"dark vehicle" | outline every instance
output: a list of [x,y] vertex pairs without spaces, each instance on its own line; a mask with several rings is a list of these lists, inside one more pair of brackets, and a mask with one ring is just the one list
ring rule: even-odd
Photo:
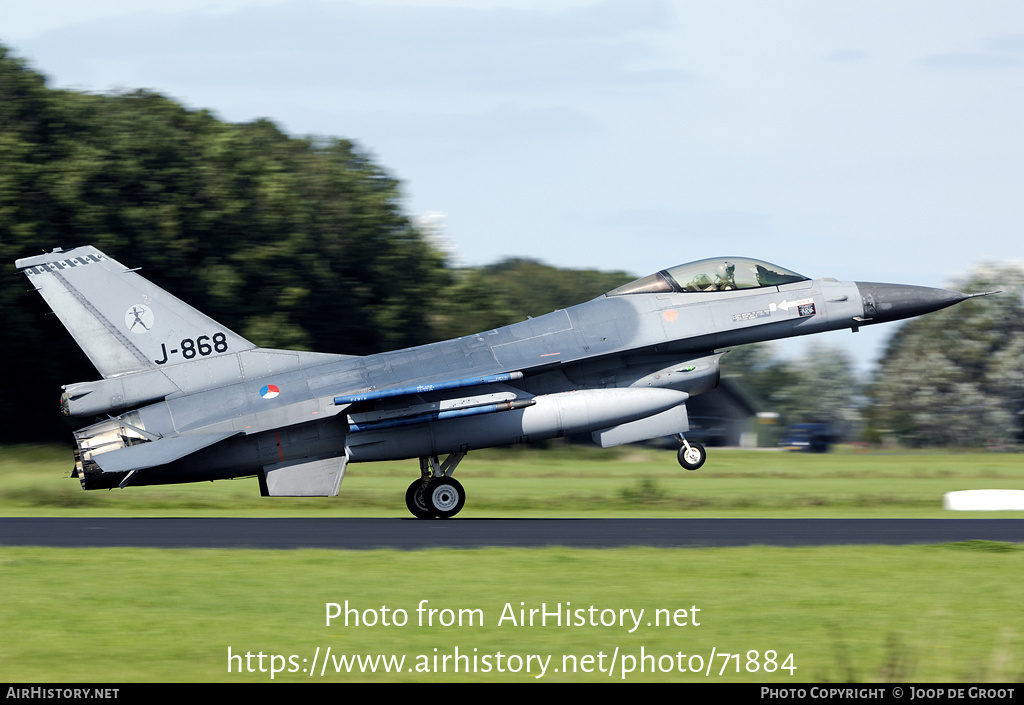
[[809,452],[827,452],[831,444],[837,442],[837,435],[829,424],[821,423],[803,423],[791,425],[786,431],[779,445],[789,450]]

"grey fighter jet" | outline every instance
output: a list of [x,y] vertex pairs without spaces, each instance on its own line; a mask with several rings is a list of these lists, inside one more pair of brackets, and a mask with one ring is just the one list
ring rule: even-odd
[[85,489],[167,484],[255,476],[263,496],[336,496],[348,462],[419,458],[420,474],[406,492],[407,507],[417,518],[452,517],[464,507],[465,491],[452,474],[469,450],[589,432],[602,448],[675,434],[681,442],[677,461],[691,471],[705,463],[705,449],[683,436],[688,429],[686,400],[718,385],[720,348],[912,317],[947,307],[976,295],[916,286],[811,279],[766,262],[741,257],[702,260],[660,271],[576,306],[463,338],[363,357],[259,348],[89,245],[16,261],[96,367],[103,379],[64,386],[63,413],[107,417],[75,433],[75,476]]

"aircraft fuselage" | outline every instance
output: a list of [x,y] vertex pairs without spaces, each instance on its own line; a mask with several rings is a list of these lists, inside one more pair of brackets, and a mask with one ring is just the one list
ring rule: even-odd
[[108,419],[76,431],[76,474],[85,489],[199,481],[256,475],[264,495],[336,495],[348,462],[420,458],[421,479],[408,488],[406,503],[416,516],[451,516],[461,508],[465,494],[450,474],[467,451],[587,432],[603,448],[673,434],[682,440],[678,462],[691,470],[703,464],[703,449],[682,436],[689,429],[685,401],[718,385],[721,348],[903,319],[947,307],[971,296],[957,292],[913,286],[810,279],[762,261],[744,258],[702,260],[652,274],[584,303],[500,328],[424,346],[360,357],[259,348],[90,246],[22,259],[17,262],[102,374],[104,379],[64,386],[64,412],[74,415],[108,414]]

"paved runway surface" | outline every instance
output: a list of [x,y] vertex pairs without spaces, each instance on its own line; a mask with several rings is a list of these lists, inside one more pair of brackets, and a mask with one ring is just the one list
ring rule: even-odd
[[233,518],[0,518],[0,545],[91,547],[123,546],[172,548],[345,549],[393,548],[406,550],[439,547],[461,548],[494,546],[517,547],[562,546],[597,548],[631,546],[676,547],[745,546],[749,545],[804,546],[859,544],[926,544],[978,540],[1024,543],[1024,519],[482,519],[457,519],[425,522],[417,519],[300,518],[267,519]]

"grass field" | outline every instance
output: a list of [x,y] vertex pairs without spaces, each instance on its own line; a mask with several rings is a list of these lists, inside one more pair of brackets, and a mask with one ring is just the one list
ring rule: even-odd
[[[1010,681],[1024,679],[1024,635],[1020,619],[1019,579],[1024,573],[1024,550],[1004,544],[981,543],[932,547],[898,547],[572,550],[566,549],[437,550],[402,552],[67,549],[0,549],[0,579],[4,587],[0,681],[134,682],[270,681],[271,655],[282,655],[274,681],[422,680],[533,681],[539,670],[524,663],[528,655],[552,656],[542,680],[735,682]],[[400,672],[338,673],[330,660],[325,675],[305,673],[320,647],[319,666],[326,654],[406,657]],[[521,626],[519,609],[540,609],[543,603],[550,613],[570,608],[587,609],[581,626]],[[369,609],[376,624],[345,627],[343,617],[326,626],[326,603],[346,603],[364,618]],[[455,672],[436,673],[433,657],[453,656],[456,650],[479,658],[477,673]],[[434,627],[419,626],[416,609],[423,599],[436,612]],[[506,656],[506,671],[483,672],[483,655]],[[229,663],[228,648],[234,654],[265,654],[262,673],[258,661]],[[686,625],[649,626],[660,608]],[[639,628],[629,615],[619,627],[619,609],[644,609]],[[623,670],[643,653],[652,656],[644,672]],[[594,606],[607,625],[592,626],[588,607]],[[507,602],[517,620],[499,623]],[[564,654],[576,659],[577,671],[566,673]],[[592,674],[581,670],[586,655],[593,657]],[[677,672],[679,652],[684,666],[702,673]],[[382,626],[386,606],[388,622],[405,621],[404,626]]]
[[[456,472],[469,496],[462,517],[555,516],[896,517],[916,518],[957,516],[942,509],[942,495],[948,491],[985,488],[1024,489],[1024,456],[1014,453],[955,453],[893,454],[846,452],[819,454],[711,449],[707,464],[695,473],[680,469],[671,451],[636,448],[604,450],[583,446],[556,446],[548,450],[514,448],[471,452]],[[404,491],[419,472],[415,461],[349,465],[339,498],[260,498],[256,479],[85,492],[76,480],[67,478],[72,465],[70,451],[58,448],[8,447],[0,460],[0,513],[5,516],[405,516]],[[1024,511],[991,515],[1024,517]]]
[[[1024,573],[1024,547],[984,542],[940,546],[692,549],[509,549],[398,551],[262,551],[0,548],[0,680],[40,682],[260,682],[279,681],[534,681],[544,664],[543,681],[943,682],[1016,681],[1024,678],[1024,629],[1020,617],[1020,580]],[[817,456],[767,452],[712,451],[707,466],[694,474],[680,470],[669,452],[648,450],[602,451],[556,447],[549,451],[511,450],[470,454],[458,472],[469,493],[466,516],[836,516],[943,517],[942,492],[976,488],[1024,489],[1020,454],[833,454]],[[403,492],[415,473],[415,462],[350,467],[339,498],[320,500],[260,499],[254,480],[85,493],[67,474],[70,455],[58,449],[8,448],[0,462],[0,513],[7,516],[405,516]],[[583,608],[585,625],[522,625],[499,619],[506,608],[561,610]],[[398,672],[375,660],[376,673],[335,672],[338,657],[354,655],[406,658]],[[325,627],[326,604],[347,602],[377,624],[344,627],[344,617]],[[424,599],[438,621],[463,613],[465,624],[419,626],[417,608]],[[648,626],[659,608],[687,625]],[[383,626],[382,606],[394,621],[405,610],[406,625]],[[629,610],[644,611],[635,629]],[[317,658],[317,675],[304,673]]]

